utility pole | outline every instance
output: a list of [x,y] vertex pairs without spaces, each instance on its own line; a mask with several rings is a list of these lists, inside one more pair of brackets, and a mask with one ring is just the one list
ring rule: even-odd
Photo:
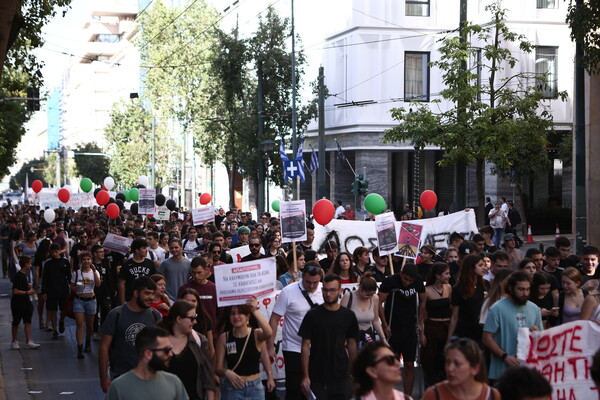
[[326,165],[325,138],[325,95],[324,72],[324,68],[322,65],[319,69],[319,74],[318,81],[319,89],[318,112],[319,116],[318,125],[318,151],[319,167],[317,173],[317,200],[326,197],[326,185],[325,181]]
[[155,128],[156,122],[154,114],[154,110],[152,113],[152,136],[151,157],[151,171],[150,184],[151,188],[155,188],[156,187],[155,182],[156,184],[155,175],[155,155],[156,157],[155,150],[156,152],[155,145]]
[[[463,210],[466,206],[466,165],[463,163],[457,163],[455,166],[455,186],[454,201],[456,210]],[[467,0],[460,0],[460,23],[459,27],[460,37],[460,42],[463,43],[467,40],[465,29],[464,29],[467,22]],[[458,113],[457,117],[460,122],[462,117],[464,105],[459,100],[458,107]],[[461,70],[466,71],[467,67],[467,63],[464,59],[461,63]]]
[[[296,88],[295,53],[295,37],[294,14],[294,0],[291,0],[291,28],[292,50],[291,66],[292,70],[291,72],[292,88],[292,157],[295,158],[297,153],[296,133],[297,129],[296,99]],[[296,188],[292,187],[292,191],[295,201],[299,199],[300,192],[299,188],[300,182],[299,177],[296,177]],[[301,163],[300,168],[304,167]]]
[[265,190],[264,179],[265,175],[263,157],[263,152],[261,144],[262,139],[264,136],[264,114],[263,91],[263,82],[262,65],[260,61],[257,70],[258,79],[257,90],[257,105],[258,127],[258,133],[257,137],[258,141],[257,148],[259,152],[258,163],[257,201],[257,208],[259,217],[265,210]]
[[[576,43],[575,68],[575,250],[577,255],[587,243],[587,221],[586,198],[586,129],[585,100],[585,73],[580,61],[583,51],[581,44],[578,40]],[[576,0],[576,6],[581,7],[584,0]]]

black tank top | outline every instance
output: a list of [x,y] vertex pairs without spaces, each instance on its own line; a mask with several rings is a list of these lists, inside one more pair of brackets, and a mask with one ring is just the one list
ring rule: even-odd
[[450,298],[441,298],[439,299],[427,299],[426,305],[426,309],[428,318],[434,318],[438,319],[449,318],[451,317],[450,304]]
[[238,362],[238,360],[242,354],[247,337],[237,338],[233,336],[233,330],[227,331],[226,352],[226,360],[228,368],[231,369],[237,374],[241,376],[249,376],[259,373],[260,352],[257,348],[254,339],[254,329],[251,329],[250,336],[240,363],[234,370],[232,369]]

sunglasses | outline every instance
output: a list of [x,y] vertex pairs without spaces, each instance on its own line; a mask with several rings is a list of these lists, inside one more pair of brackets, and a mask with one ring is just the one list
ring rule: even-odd
[[212,254],[221,254],[221,251],[219,250],[214,250],[213,249]]
[[372,364],[373,367],[381,362],[385,362],[388,366],[394,366],[399,360],[398,356],[394,355],[389,355],[379,358],[381,359],[375,360]]
[[249,244],[249,247],[260,247],[260,244],[251,244],[253,243]]
[[196,320],[197,320],[198,315],[196,314],[192,316],[183,316],[180,318],[189,318],[191,321]]
[[149,349],[153,352],[165,352],[163,353],[168,354],[172,351],[173,347],[174,346],[168,346],[163,348]]

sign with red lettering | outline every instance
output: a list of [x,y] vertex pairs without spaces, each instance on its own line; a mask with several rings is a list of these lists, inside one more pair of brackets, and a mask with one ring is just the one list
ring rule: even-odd
[[548,379],[553,388],[552,400],[563,400],[597,398],[597,390],[589,374],[593,356],[600,346],[600,325],[590,321],[576,321],[540,332],[530,332],[528,328],[519,328],[517,357],[527,366],[537,370]]

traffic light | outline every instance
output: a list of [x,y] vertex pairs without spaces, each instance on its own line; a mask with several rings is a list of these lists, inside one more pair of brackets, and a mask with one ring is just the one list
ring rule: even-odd
[[27,110],[30,111],[38,111],[40,110],[39,89],[30,87],[28,88],[27,89]]
[[360,196],[360,181],[356,180],[352,183],[352,191],[353,195],[357,197]]
[[369,184],[368,180],[364,179],[364,180],[359,181],[360,185],[359,191],[362,196],[366,195],[368,190],[368,184]]
[[356,196],[366,195],[367,193],[368,185],[368,181],[364,179],[364,175],[363,174],[359,174],[355,176],[355,180],[352,184],[352,193]]

